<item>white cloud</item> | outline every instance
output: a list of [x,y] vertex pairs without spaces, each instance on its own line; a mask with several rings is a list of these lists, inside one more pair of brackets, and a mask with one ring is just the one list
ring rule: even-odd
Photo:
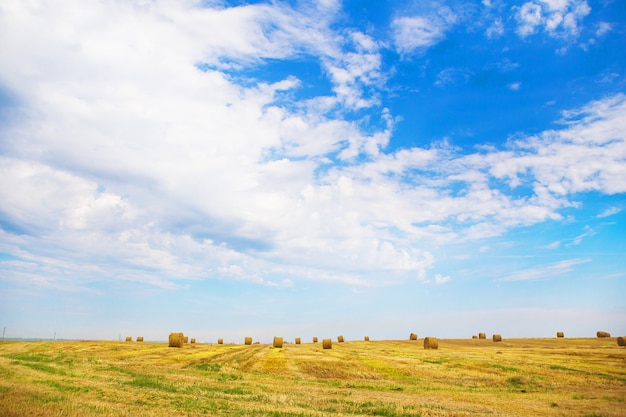
[[534,281],[553,279],[571,272],[574,266],[585,263],[590,262],[592,259],[584,258],[577,258],[557,262],[552,264],[521,270],[512,274],[495,281],[502,282]]
[[608,208],[597,216],[599,218],[603,218],[608,217],[619,213],[623,210],[621,208],[617,207],[610,207]]
[[504,33],[504,26],[501,18],[497,18],[487,29],[485,33],[488,38],[497,38],[503,35]]
[[592,11],[586,0],[541,0],[539,1],[529,1],[525,3],[518,9],[516,18],[518,22],[517,32],[522,38],[536,33],[540,29],[545,30],[550,36],[559,37],[576,37],[579,33],[579,26],[581,21]]
[[423,50],[439,42],[445,37],[445,32],[457,21],[457,16],[449,9],[444,7],[435,12],[424,15],[408,16],[401,16],[394,19],[391,24],[392,33],[394,44],[399,52],[403,54],[409,54],[414,52]]
[[[290,285],[300,278],[341,281],[353,285],[381,285],[425,276],[436,260],[429,249],[432,245],[498,236],[511,228],[561,218],[560,209],[574,206],[570,196],[579,192],[624,193],[626,97],[612,96],[566,114],[561,128],[512,141],[507,149],[486,148],[467,155],[445,143],[390,152],[385,148],[394,130],[393,114],[381,108],[379,121],[342,118],[342,113],[377,104],[377,91],[384,83],[377,41],[359,32],[334,33],[330,28],[336,4],[311,11],[269,6],[244,6],[232,9],[196,8],[195,3],[151,3],[146,10],[125,2],[78,2],[51,6],[39,2],[40,14],[16,1],[0,5],[0,80],[20,98],[21,111],[0,129],[2,144],[0,195],[1,220],[16,232],[2,231],[1,250],[19,258],[21,263],[3,265],[3,274],[32,279],[43,275],[67,284],[68,276],[83,284],[107,277],[173,289],[181,280],[219,278],[253,281],[262,285]],[[304,83],[291,75],[271,84],[242,78],[239,69],[260,64],[264,58],[298,58],[304,55],[315,58],[325,70],[333,90],[300,102],[292,97]],[[396,46],[405,54],[438,41],[455,19],[450,13],[440,13],[435,20],[396,20]],[[528,187],[528,193],[510,192],[514,187]],[[216,36],[220,30],[231,36]]]
[[444,284],[450,281],[452,279],[448,276],[443,276],[440,274],[435,274],[435,283],[438,285]]
[[508,88],[513,91],[517,91],[519,90],[521,86],[521,82],[513,82],[508,85]]

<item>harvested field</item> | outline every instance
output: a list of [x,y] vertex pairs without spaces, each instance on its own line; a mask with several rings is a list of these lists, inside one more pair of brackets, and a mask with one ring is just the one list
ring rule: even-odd
[[476,339],[438,339],[438,350],[427,350],[411,341],[347,341],[325,351],[321,344],[291,344],[275,350],[271,344],[243,345],[204,344],[172,349],[165,343],[148,342],[136,343],[88,341],[82,342],[8,342],[0,344],[0,409],[3,417],[32,416],[167,416],[171,415],[324,416],[332,415],[437,416],[622,416],[626,399],[626,352],[613,338],[565,339],[507,339],[499,343],[489,343]]

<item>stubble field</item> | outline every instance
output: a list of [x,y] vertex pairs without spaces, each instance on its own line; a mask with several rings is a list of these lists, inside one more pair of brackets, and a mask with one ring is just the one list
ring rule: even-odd
[[322,350],[322,343],[286,344],[280,349],[265,344],[245,345],[195,344],[180,349],[167,347],[167,343],[90,341],[54,342],[7,342],[0,344],[0,415],[4,417],[23,416],[265,416],[577,416],[587,417],[626,416],[626,348],[617,346],[615,339],[556,339],[507,339],[503,341],[447,339],[439,340],[439,350],[423,350],[423,341],[334,341],[332,350]]

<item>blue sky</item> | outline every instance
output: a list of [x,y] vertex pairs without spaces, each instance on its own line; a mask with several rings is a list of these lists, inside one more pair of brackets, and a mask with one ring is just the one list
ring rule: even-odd
[[410,332],[441,337],[468,337],[479,332],[500,333],[505,337],[593,336],[598,329],[626,335],[626,243],[626,7],[619,1],[564,0],[492,1],[333,1],[302,2],[152,1],[9,1],[0,3],[0,320],[7,337],[114,338],[142,335],[148,340],[164,340],[170,331],[183,331],[201,341],[242,341],[245,335],[269,343],[274,335],[286,337],[406,338]]

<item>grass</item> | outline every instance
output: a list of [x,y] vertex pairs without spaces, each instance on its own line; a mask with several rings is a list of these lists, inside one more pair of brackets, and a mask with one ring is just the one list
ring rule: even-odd
[[626,399],[626,349],[616,345],[613,339],[508,339],[496,345],[489,340],[440,340],[438,350],[425,350],[411,341],[346,341],[338,349],[323,350],[320,343],[290,344],[278,350],[266,345],[197,345],[180,349],[168,348],[166,343],[72,342],[9,342],[0,344],[0,408],[2,416],[148,416],[300,416],[315,417],[332,415],[351,416],[549,416],[604,417],[624,416],[623,405]]

